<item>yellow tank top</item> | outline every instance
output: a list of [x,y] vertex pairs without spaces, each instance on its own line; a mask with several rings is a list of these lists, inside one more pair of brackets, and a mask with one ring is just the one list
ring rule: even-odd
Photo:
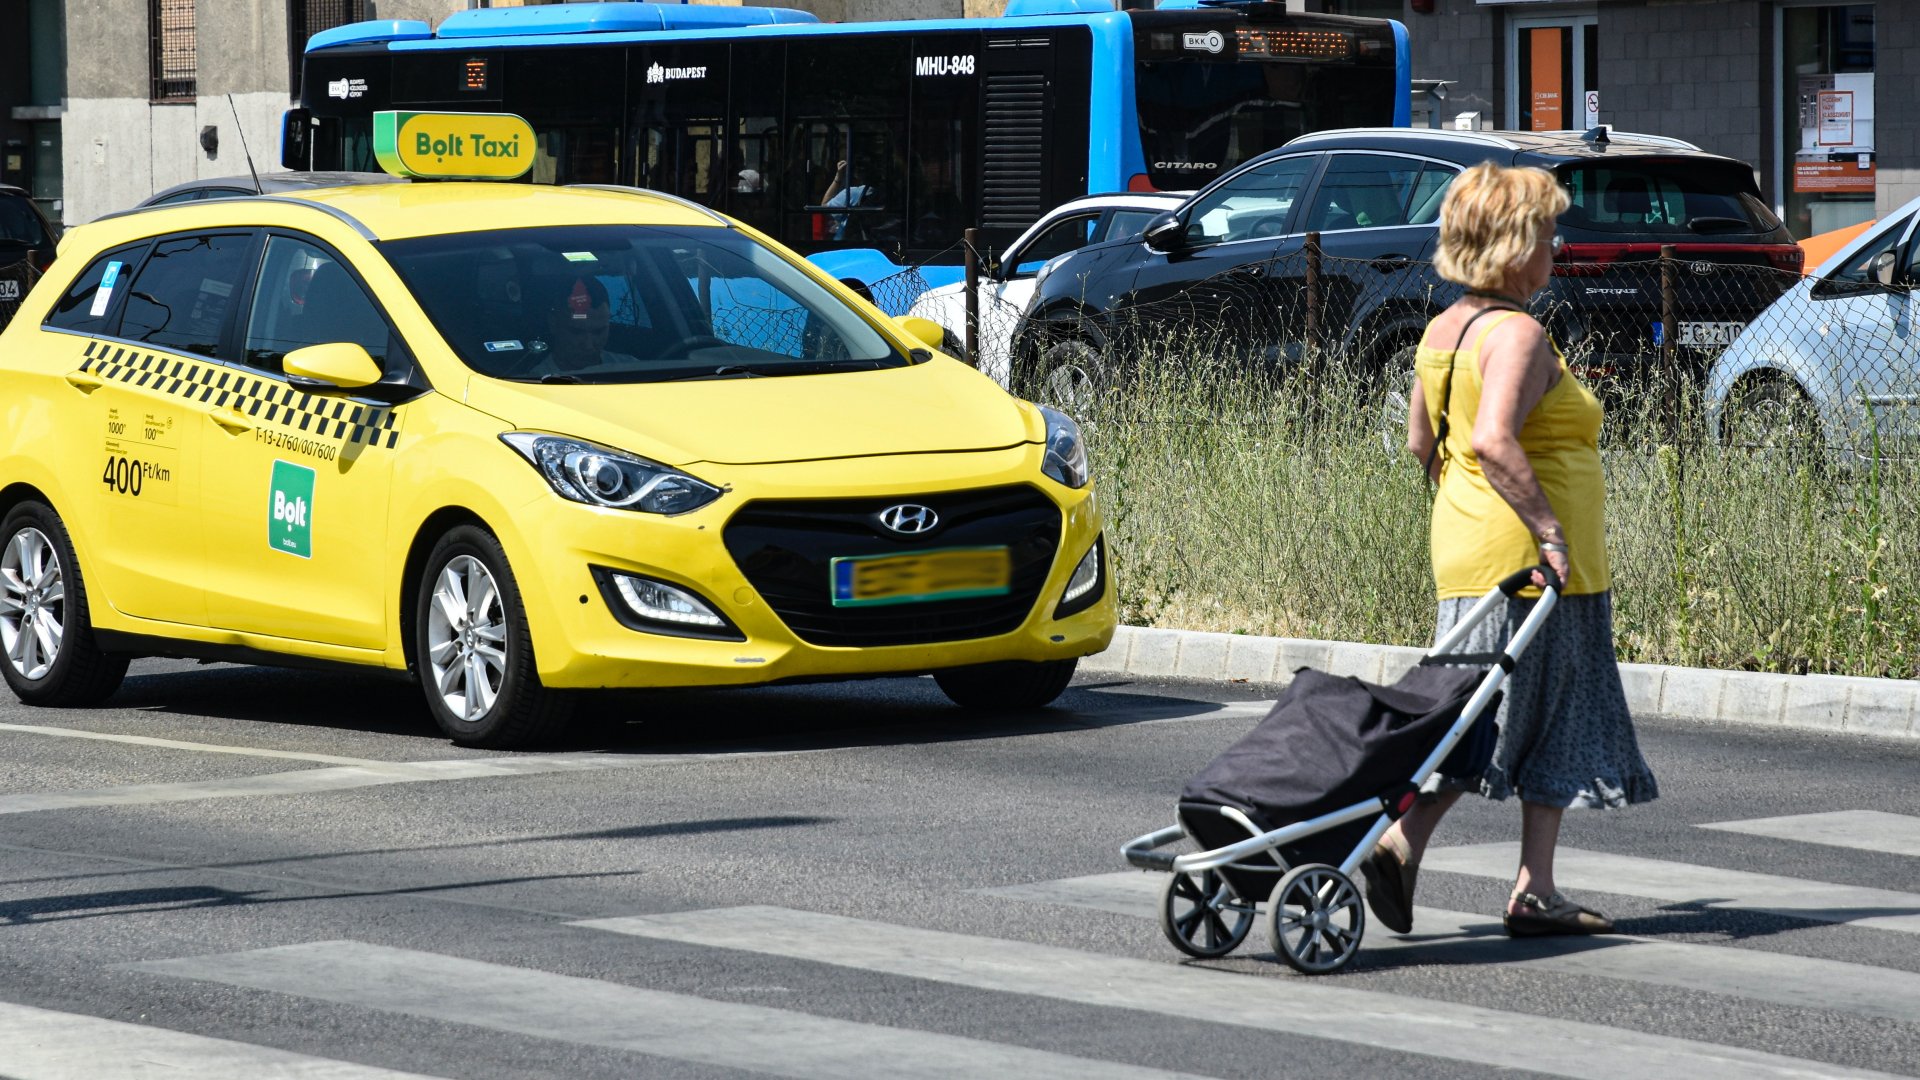
[[[1430,423],[1437,431],[1441,402],[1448,401],[1449,424],[1438,491],[1433,506],[1430,544],[1438,596],[1442,599],[1482,595],[1505,577],[1540,560],[1537,543],[1515,512],[1490,484],[1472,447],[1472,435],[1483,386],[1477,354],[1488,332],[1519,311],[1487,316],[1474,325],[1471,345],[1456,352],[1421,341],[1415,366]],[[1523,421],[1518,439],[1560,523],[1570,549],[1571,572],[1566,595],[1601,593],[1610,589],[1610,568],[1605,545],[1603,476],[1597,446],[1603,411],[1595,395],[1576,379],[1555,347],[1562,374]],[[1450,371],[1453,379],[1450,398],[1446,386]]]

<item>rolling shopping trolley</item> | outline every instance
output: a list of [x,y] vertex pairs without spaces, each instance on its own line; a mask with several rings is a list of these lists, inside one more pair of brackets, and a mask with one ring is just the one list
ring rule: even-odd
[[[1171,873],[1160,900],[1161,927],[1173,945],[1194,958],[1224,957],[1246,938],[1265,900],[1271,945],[1284,962],[1306,975],[1341,970],[1357,952],[1365,930],[1365,907],[1353,874],[1394,820],[1411,808],[1421,786],[1442,768],[1450,775],[1472,775],[1486,768],[1497,735],[1492,720],[1503,682],[1556,603],[1561,582],[1543,565],[1516,572],[1483,596],[1410,672],[1389,687],[1302,668],[1264,720],[1189,781],[1178,803],[1176,825],[1128,841],[1121,853],[1134,867]],[[1549,585],[1502,652],[1469,654],[1456,651],[1476,626],[1529,584],[1536,570]],[[1204,850],[1177,854],[1160,850],[1190,838]]]

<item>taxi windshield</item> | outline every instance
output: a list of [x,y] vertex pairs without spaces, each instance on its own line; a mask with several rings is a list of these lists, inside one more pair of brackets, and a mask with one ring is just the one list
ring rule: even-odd
[[842,301],[767,247],[729,228],[595,225],[521,228],[440,235],[384,242],[380,248],[449,345],[476,372],[503,379],[555,383],[626,383],[808,374],[905,366],[912,362]]

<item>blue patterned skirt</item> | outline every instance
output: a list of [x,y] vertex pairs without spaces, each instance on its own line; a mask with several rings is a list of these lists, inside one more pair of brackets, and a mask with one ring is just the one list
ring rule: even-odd
[[[1475,791],[1498,801],[1516,794],[1524,801],[1563,808],[1620,807],[1657,798],[1657,784],[1640,751],[1622,687],[1614,649],[1610,593],[1561,597],[1506,683],[1497,716],[1498,736],[1490,765],[1478,776],[1441,776],[1439,789]],[[1501,650],[1533,607],[1534,599],[1509,599],[1503,619],[1497,610],[1471,632],[1459,651],[1486,652]],[[1448,632],[1479,599],[1468,597],[1439,602],[1436,639]]]

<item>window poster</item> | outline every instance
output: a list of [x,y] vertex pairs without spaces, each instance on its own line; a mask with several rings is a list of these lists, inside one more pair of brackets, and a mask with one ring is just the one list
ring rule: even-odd
[[1874,193],[1876,172],[1873,132],[1874,106],[1874,76],[1871,72],[1802,76],[1799,84],[1800,139],[1793,166],[1792,190],[1803,193]]

